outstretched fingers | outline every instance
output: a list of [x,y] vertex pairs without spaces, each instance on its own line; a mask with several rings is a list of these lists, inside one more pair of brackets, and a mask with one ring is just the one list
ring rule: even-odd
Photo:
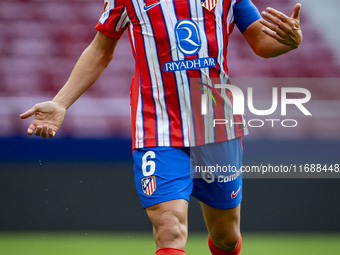
[[264,33],[273,38],[282,43],[284,42],[284,40],[280,34],[282,33],[279,33],[274,30],[264,27],[263,26],[262,30]]
[[45,102],[41,103],[35,105],[30,109],[20,115],[20,118],[25,119],[34,116],[34,118],[31,123],[26,132],[30,135],[34,134],[43,138],[53,138],[58,130],[63,120],[65,113],[65,109],[59,107],[54,103],[50,101]]
[[50,137],[48,138],[52,138],[54,137],[56,133],[53,129],[53,128],[46,125],[40,126],[36,126],[32,123],[29,127],[27,131],[28,134],[30,135],[35,134],[36,136],[40,136],[45,139],[45,138]]
[[49,138],[53,138],[56,132],[54,131],[53,130],[51,127],[49,127],[47,132],[49,137]]
[[45,139],[47,136],[47,128],[48,130],[47,126],[43,126],[41,134],[41,137]]
[[[278,11],[269,7],[268,6],[267,11],[268,12],[262,11],[262,16],[270,21],[271,22],[265,22],[265,20],[264,19],[260,20],[261,23],[277,33],[282,36],[284,36],[291,31],[291,22],[289,18],[289,17]],[[269,27],[268,24],[272,24]]]
[[34,132],[36,128],[36,126],[32,123],[27,130],[27,133],[30,135],[32,135]]
[[277,26],[272,23],[269,22],[263,19],[260,19],[260,23],[265,26],[262,29],[262,31],[271,36],[280,35],[278,36],[283,37],[287,34],[283,31]]
[[19,115],[19,116],[21,119],[25,119],[30,117],[34,115],[35,115],[35,114],[37,110],[35,106],[25,112]]
[[301,7],[301,4],[296,4],[291,17],[287,16],[283,13],[270,7],[266,8],[266,11],[263,11],[262,14],[263,18],[259,20],[263,26],[262,31],[269,36],[275,39],[279,42],[285,45],[289,46],[293,48],[297,48],[300,44],[302,40],[302,33],[300,28],[299,15]]
[[273,8],[269,7],[266,8],[266,9],[268,13],[269,13],[276,17],[283,22],[289,22],[289,17],[283,13]]
[[299,3],[297,3],[294,8],[293,11],[291,18],[299,20],[299,17],[301,8],[301,4]]
[[40,136],[42,133],[43,127],[41,126],[37,126],[35,131],[35,135],[38,136]]
[[45,139],[45,138],[50,137],[48,138],[53,138],[56,132],[52,130],[54,129],[52,127],[44,126],[43,126],[41,134],[41,137]]

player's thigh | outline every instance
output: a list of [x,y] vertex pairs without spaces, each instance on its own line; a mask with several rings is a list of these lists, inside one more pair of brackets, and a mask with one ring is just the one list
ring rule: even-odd
[[133,154],[135,185],[143,207],[145,208],[169,201],[182,199],[188,201],[190,200],[193,184],[193,180],[190,176],[190,154],[189,150],[185,148],[167,147],[155,147],[151,148],[144,148],[135,150]]
[[177,199],[158,204],[145,208],[148,216],[152,223],[156,228],[169,224],[170,226],[177,227],[178,225],[187,226],[188,201],[183,199]]
[[146,208],[147,214],[153,225],[153,232],[156,245],[158,249],[169,247],[180,249],[184,249],[186,243],[188,232],[188,221],[187,217],[188,207],[188,201],[181,199],[176,199],[178,200],[173,200],[154,205]]

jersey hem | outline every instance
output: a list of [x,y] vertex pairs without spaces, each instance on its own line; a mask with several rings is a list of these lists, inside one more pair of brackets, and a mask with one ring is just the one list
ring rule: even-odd
[[[185,147],[189,148],[192,147],[201,146],[207,144],[217,143],[221,142],[225,142],[240,138],[249,134],[249,131],[246,129],[243,134],[233,137],[233,138],[220,141],[218,141],[210,143],[201,144],[193,146],[184,146],[182,141],[178,142],[179,143],[174,142],[170,145],[169,146],[165,145],[160,146],[158,145],[153,145],[138,147],[134,145],[133,144],[132,151],[134,151],[137,149],[147,148],[158,147]],[[210,137],[207,139],[214,139],[214,137]],[[141,139],[140,144],[143,144],[143,142]]]
[[110,28],[108,28],[103,25],[102,25],[99,21],[95,27],[96,30],[102,33],[106,36],[113,39],[120,39],[122,36],[124,32],[124,31],[121,32],[115,31]]
[[230,203],[220,203],[213,201],[205,199],[202,199],[199,195],[193,194],[194,192],[191,195],[191,196],[204,203],[211,207],[218,209],[231,209],[237,207],[240,203],[241,205],[242,200],[242,196],[241,195],[238,199],[234,200]]

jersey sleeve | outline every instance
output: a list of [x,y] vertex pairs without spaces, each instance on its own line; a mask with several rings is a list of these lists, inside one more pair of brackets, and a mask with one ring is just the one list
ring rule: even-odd
[[233,6],[235,24],[241,32],[242,34],[247,28],[247,27],[257,20],[261,18],[261,16],[258,10],[252,2],[251,0],[240,0]]
[[105,0],[104,11],[99,20],[95,28],[100,32],[104,34],[108,37],[116,39],[120,39],[123,34],[129,23],[129,18],[125,6],[125,0]]

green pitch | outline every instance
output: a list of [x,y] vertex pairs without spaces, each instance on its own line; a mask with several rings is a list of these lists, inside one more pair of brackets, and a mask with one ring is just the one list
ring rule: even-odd
[[[155,246],[151,235],[138,233],[96,233],[92,232],[84,233],[40,233],[2,232],[0,235],[0,255],[76,255],[74,254],[84,255],[153,255],[155,250]],[[243,233],[243,242],[242,255],[284,255],[288,254],[293,255],[318,255],[339,254],[340,248],[340,234],[279,234],[273,233],[267,234]],[[188,240],[186,251],[186,255],[209,255],[210,253],[207,247],[206,234],[190,234]]]

